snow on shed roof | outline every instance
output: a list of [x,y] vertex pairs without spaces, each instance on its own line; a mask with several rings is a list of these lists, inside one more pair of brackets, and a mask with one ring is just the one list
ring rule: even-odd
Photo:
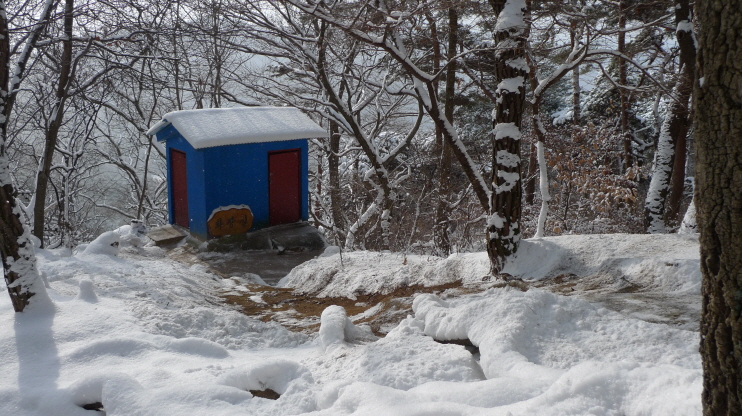
[[152,136],[171,123],[185,139],[196,149],[228,145],[280,141],[314,138],[328,137],[327,131],[315,123],[306,115],[296,108],[290,107],[240,107],[230,108],[186,110],[167,113],[160,122],[156,123],[146,134]]

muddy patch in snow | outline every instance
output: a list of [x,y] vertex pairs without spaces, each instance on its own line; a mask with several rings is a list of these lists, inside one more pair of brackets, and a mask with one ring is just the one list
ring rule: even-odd
[[360,295],[353,299],[342,297],[316,297],[312,295],[297,293],[292,289],[258,285],[246,285],[238,286],[222,293],[221,297],[229,304],[234,305],[247,315],[265,322],[275,321],[294,331],[315,332],[319,327],[321,314],[328,307],[332,305],[342,306],[346,311],[348,316],[354,324],[368,324],[376,336],[383,336],[396,326],[399,322],[412,312],[412,303],[414,296],[420,293],[431,293],[446,297],[457,296],[478,291],[470,288],[463,287],[459,281],[430,287],[414,286],[399,288],[388,294]]

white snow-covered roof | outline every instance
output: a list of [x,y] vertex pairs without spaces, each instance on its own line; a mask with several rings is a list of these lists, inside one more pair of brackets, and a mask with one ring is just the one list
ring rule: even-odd
[[162,120],[155,124],[146,134],[152,136],[171,123],[185,139],[196,149],[228,145],[293,140],[297,139],[320,138],[328,137],[327,131],[314,122],[297,108],[289,107],[240,107],[232,108],[186,110],[167,113]]

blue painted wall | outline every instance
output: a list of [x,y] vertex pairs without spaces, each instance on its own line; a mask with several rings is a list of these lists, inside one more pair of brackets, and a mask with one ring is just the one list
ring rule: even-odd
[[[161,131],[168,137],[166,142],[167,154],[168,182],[168,204],[169,222],[174,224],[172,187],[171,178],[172,178],[170,150],[174,149],[182,151],[186,154],[186,171],[188,190],[188,204],[190,229],[191,233],[200,238],[205,239],[207,235],[206,220],[211,211],[206,212],[206,184],[204,172],[205,158],[204,152],[196,150],[179,134],[175,128],[170,125]],[[170,132],[165,130],[172,130],[176,134],[169,134]],[[160,133],[158,133],[158,140],[160,140]]]
[[245,204],[250,206],[254,216],[253,229],[269,227],[268,174],[268,153],[274,151],[296,149],[300,149],[301,173],[301,216],[303,220],[308,220],[308,152],[307,140],[293,140],[287,141],[222,146],[203,149],[205,157],[206,189],[206,209],[209,214],[215,209],[221,206]]
[[189,212],[191,234],[203,240],[208,239],[207,220],[213,210],[223,206],[244,204],[250,206],[254,216],[252,230],[269,227],[268,170],[268,153],[274,151],[300,149],[301,195],[301,220],[308,220],[308,141],[304,139],[287,141],[221,146],[196,150],[181,136],[171,124],[157,133],[157,140],[166,140],[168,176],[168,199],[169,223],[173,223],[170,149],[176,149],[186,153]]

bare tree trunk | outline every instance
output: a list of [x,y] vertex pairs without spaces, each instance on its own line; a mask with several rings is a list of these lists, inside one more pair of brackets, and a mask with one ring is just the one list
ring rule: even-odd
[[[620,122],[624,152],[624,168],[627,169],[633,165],[632,148],[631,133],[629,129],[629,115],[630,103],[627,91],[624,87],[627,86],[627,63],[623,58],[618,58],[619,74],[620,113]],[[619,0],[619,11],[618,24],[619,28],[617,49],[620,54],[626,55],[626,46],[625,44],[626,34],[624,30],[626,27],[626,18],[625,14],[626,4],[626,0]]]
[[342,212],[339,167],[340,134],[339,127],[336,122],[330,120],[330,131],[328,161],[329,188],[331,212],[333,223],[333,237],[339,246],[342,234],[345,227]]
[[[580,122],[581,114],[581,107],[580,103],[581,99],[581,92],[579,80],[580,79],[579,72],[579,65],[576,65],[572,71],[572,76],[571,80],[572,88],[572,103],[573,111],[572,121],[573,125],[578,126]],[[577,41],[577,21],[573,18],[570,22],[570,45],[573,51],[575,49]],[[578,13],[576,0],[572,0],[571,4],[573,8],[572,13]]]
[[44,244],[45,206],[52,161],[60,128],[63,120],[65,103],[68,97],[69,86],[72,62],[72,45],[74,0],[66,0],[64,16],[64,34],[60,73],[59,83],[57,87],[56,102],[52,111],[51,120],[46,132],[44,153],[42,159],[37,178],[34,212],[34,226],[33,233],[40,241],[43,248]]
[[[692,30],[690,24],[690,11],[688,0],[676,0],[676,31],[679,43],[684,45],[684,49],[681,53],[681,68],[671,95],[670,106],[665,120],[662,125],[658,142],[650,185],[645,203],[645,226],[648,233],[661,233],[666,232],[666,219],[670,217],[676,220],[684,184],[685,154],[686,138],[690,125],[688,105],[693,87],[693,81],[695,66],[695,48],[692,38]],[[681,189],[675,189],[675,208],[669,208],[668,196],[673,185]],[[678,182],[673,184],[673,179]],[[670,211],[668,216],[666,209]]]
[[[4,272],[4,277],[14,310],[21,313],[29,304],[31,299],[43,290],[43,286],[39,286],[40,277],[36,268],[36,260],[28,228],[24,226],[20,216],[21,211],[16,202],[16,192],[13,186],[9,170],[9,162],[6,152],[6,143],[8,123],[8,118],[12,105],[8,91],[10,79],[9,72],[10,50],[10,43],[5,0],[0,0],[0,106],[3,116],[0,122],[0,251]],[[13,80],[13,85],[20,85],[20,80]]]
[[[450,217],[448,198],[450,193],[451,153],[450,144],[441,138],[439,150],[440,150],[438,185],[438,204],[436,208],[436,221],[434,227],[434,239],[438,254],[444,257],[451,253],[451,246],[448,231]],[[446,75],[444,113],[448,120],[454,120],[454,99],[456,83],[456,73],[457,69],[455,58],[458,41],[458,14],[455,8],[451,7],[448,11],[449,25],[448,52],[447,50],[448,65],[446,69]]]
[[736,0],[698,1],[696,9],[700,30],[698,41],[698,80],[695,84],[694,98],[697,165],[695,199],[700,234],[702,283],[701,353],[704,373],[702,401],[705,416],[742,415],[742,303],[742,245],[739,240],[742,235],[742,100],[742,45],[738,36],[742,31],[742,10]]
[[525,101],[525,83],[527,75],[526,48],[529,27],[525,16],[527,9],[526,0],[489,0],[498,18],[495,34],[496,54],[495,76],[498,83],[496,92],[497,102],[494,113],[493,122],[492,184],[494,189],[491,195],[489,215],[487,223],[487,249],[493,274],[499,273],[508,257],[516,252],[521,236],[520,226],[522,195],[520,145],[522,118]]
[[526,204],[530,205],[534,204],[536,184],[536,180],[538,173],[538,165],[536,144],[538,140],[534,135],[531,143],[529,145],[529,162],[526,182],[524,188],[524,199]]
[[687,105],[692,87],[692,80],[687,78],[687,74],[681,73],[672,94],[670,108],[661,128],[650,185],[645,203],[645,224],[648,233],[666,233],[666,226],[664,218],[665,212],[665,207],[675,164],[676,149],[679,137],[685,137],[688,129],[688,109]]
[[[525,202],[529,205],[533,205],[535,197],[536,181],[538,174],[538,168],[537,149],[536,145],[540,139],[539,132],[537,132],[535,128],[536,120],[533,110],[538,105],[531,105],[534,136],[533,134],[532,141],[529,146],[529,159],[527,176],[524,188],[524,196]],[[537,70],[536,66],[532,60],[528,60],[529,64],[529,80],[531,91],[535,91],[538,85]]]
[[[680,59],[683,73],[687,74],[689,84],[688,88],[690,93],[693,89],[692,82],[695,76],[696,47],[693,35],[690,0],[675,0],[676,24],[677,28],[676,34],[680,48]],[[687,113],[685,126],[686,134],[677,137],[676,154],[666,214],[666,222],[677,222],[680,218],[680,209],[685,186],[685,170],[687,159],[687,132],[690,127],[692,115]]]

